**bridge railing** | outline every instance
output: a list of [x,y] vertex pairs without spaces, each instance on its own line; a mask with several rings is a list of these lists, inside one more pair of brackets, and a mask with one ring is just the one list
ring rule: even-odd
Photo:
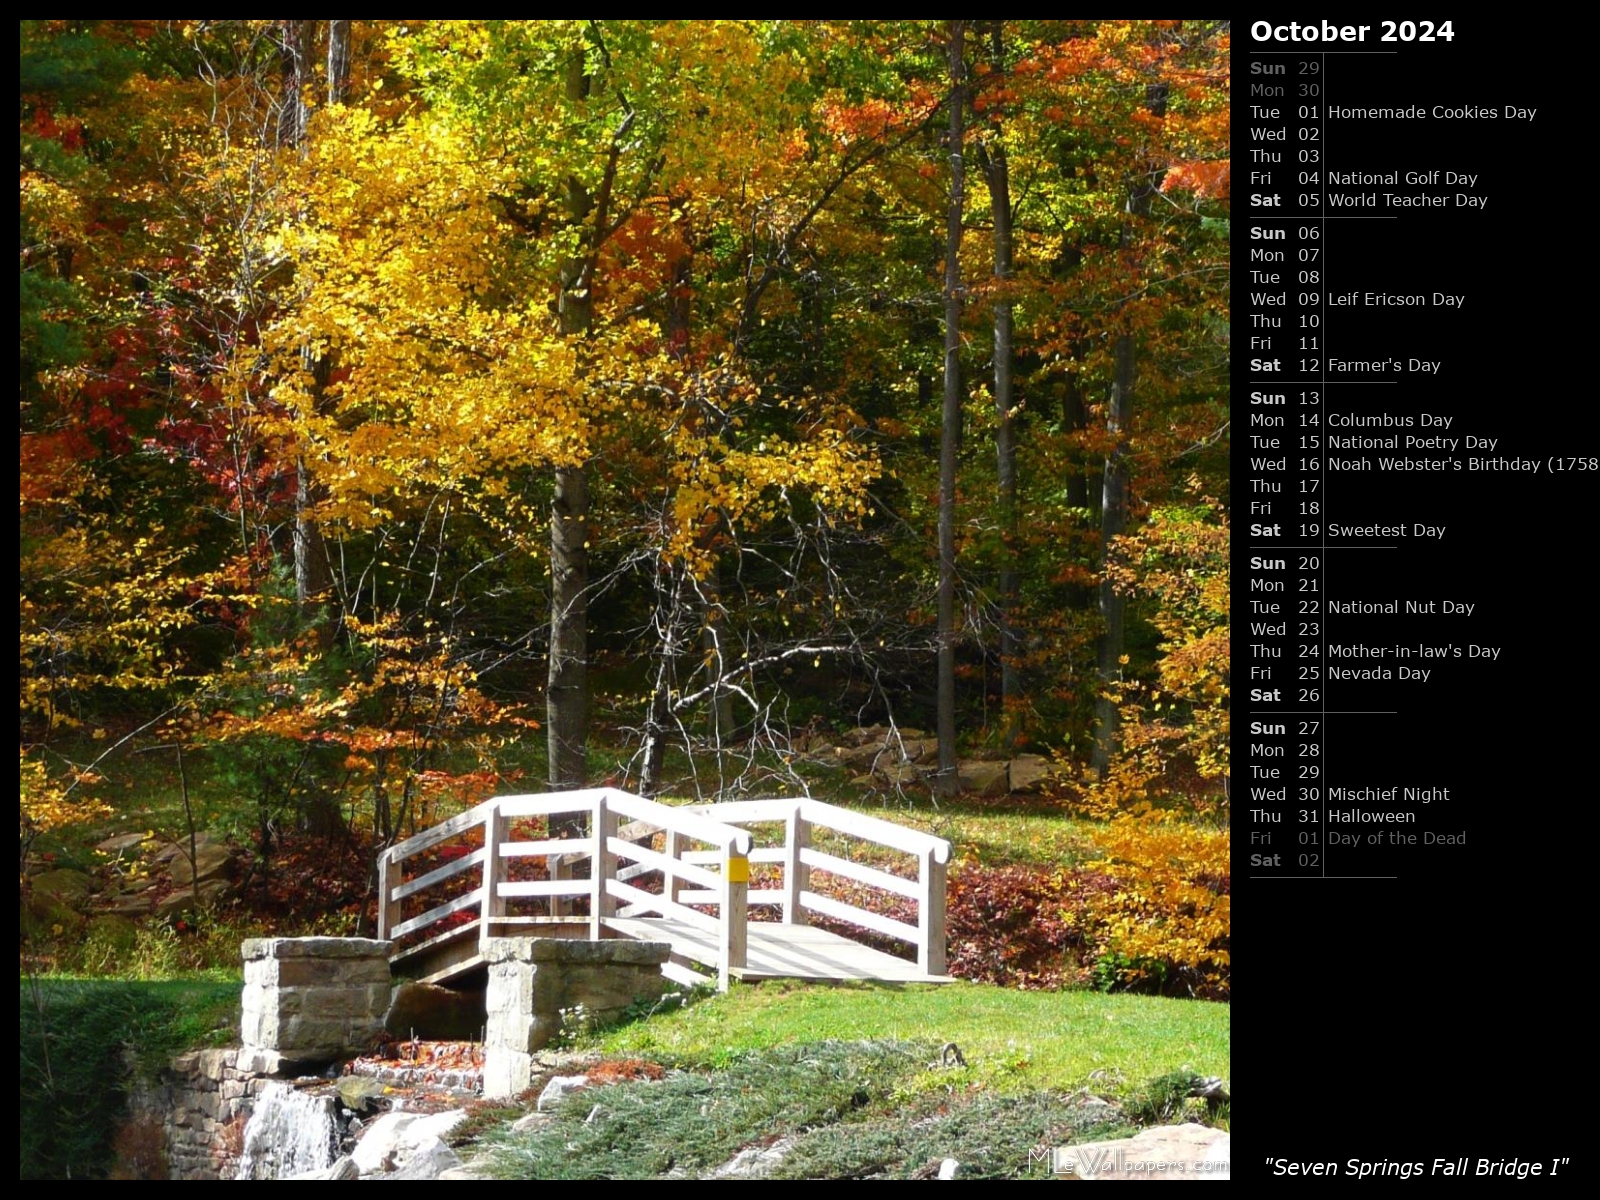
[[[523,929],[587,922],[590,938],[602,938],[610,920],[653,916],[678,921],[715,935],[717,984],[726,990],[731,973],[747,966],[748,906],[778,906],[784,923],[804,926],[812,915],[828,916],[914,945],[920,971],[940,976],[945,970],[945,885],[950,843],[902,826],[811,799],[757,800],[692,807],[662,805],[609,787],[491,799],[384,851],[379,860],[379,938],[464,938],[474,927],[479,943]],[[820,893],[811,887],[813,872],[829,873],[917,904],[915,925]],[[586,831],[582,836],[530,839],[515,836],[518,817],[571,818]],[[512,879],[511,863],[529,857],[545,859],[547,879]],[[544,897],[548,911],[540,915],[512,914],[510,902]],[[750,889],[751,863],[772,865],[761,888]],[[831,853],[811,844],[816,827],[832,831]],[[572,915],[572,900],[588,898],[587,916]],[[860,856],[882,861],[887,856],[898,871],[859,861]],[[588,878],[573,878],[575,865],[588,861]],[[658,875],[660,892],[639,886]],[[761,830],[766,844],[756,846],[750,829]],[[649,844],[657,833],[663,837],[661,850]]]
[[[944,975],[946,878],[952,849],[948,841],[891,822],[809,798],[725,802],[695,808],[727,823],[766,831],[761,844],[753,847],[748,858],[752,864],[779,864],[771,885],[749,890],[747,904],[779,906],[784,924],[806,925],[811,915],[830,917],[892,937],[915,947],[919,970],[928,975]],[[867,896],[901,897],[916,902],[917,917],[915,925],[820,893],[812,888],[813,872],[835,875],[868,886]],[[831,854],[812,844],[816,828],[833,832]],[[863,862],[861,858],[888,859],[891,871]],[[684,902],[698,902],[698,897],[691,893]]]
[[[607,787],[556,793],[505,796],[486,801],[382,852],[378,864],[379,896],[378,937],[397,940],[412,935],[461,937],[474,926],[480,941],[542,926],[587,922],[591,939],[601,938],[605,924],[625,904],[628,915],[648,913],[716,928],[719,938],[718,982],[725,988],[730,971],[745,966],[744,895],[748,879],[749,833],[682,807],[669,807]],[[714,918],[636,886],[630,881],[687,851],[710,859],[717,869],[678,861],[672,868],[678,878],[714,887],[720,916]],[[516,836],[516,819],[539,816],[554,820],[565,816],[587,831],[581,836],[529,839]],[[670,853],[664,856],[619,837],[622,817],[666,831]],[[542,857],[547,865],[546,879],[512,880],[513,860]],[[541,915],[512,914],[510,902],[543,897],[549,910]],[[587,917],[571,915],[571,900],[588,899]],[[442,852],[451,856],[444,863],[419,872],[417,866],[434,861]],[[573,878],[575,865],[588,861],[588,878]],[[475,885],[463,891],[463,875]],[[407,919],[405,908],[422,909]]]

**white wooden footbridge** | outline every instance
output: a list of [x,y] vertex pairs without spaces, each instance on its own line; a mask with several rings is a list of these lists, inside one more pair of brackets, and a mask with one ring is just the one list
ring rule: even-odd
[[[668,806],[610,788],[494,798],[386,850],[380,858],[378,936],[402,943],[393,960],[399,972],[446,984],[484,966],[483,943],[503,936],[624,937],[671,943],[672,955],[663,972],[683,983],[781,978],[944,982],[946,873],[950,843],[906,827],[808,798],[744,801],[694,807]],[[820,874],[851,881],[851,896],[871,905],[876,895],[915,903],[915,923],[820,893],[812,886]],[[897,939],[915,948],[915,959],[900,958],[811,923],[813,915]],[[524,827],[577,827],[581,820],[584,836],[523,838]],[[542,873],[514,863],[543,859],[545,878],[514,878]],[[764,910],[778,919],[749,921],[750,909]]]

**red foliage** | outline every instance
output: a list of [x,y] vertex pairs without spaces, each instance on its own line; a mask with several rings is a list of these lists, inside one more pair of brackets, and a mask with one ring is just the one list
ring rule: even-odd
[[1095,949],[1085,938],[1084,924],[1077,920],[1086,896],[1115,887],[1114,881],[1092,872],[1053,872],[1019,866],[964,865],[950,875],[947,904],[948,971],[956,977],[1024,989],[1050,989],[1086,984]]
[[[1092,983],[1092,966],[1099,953],[1085,909],[1088,898],[1115,889],[1115,880],[1092,871],[1053,872],[1036,868],[963,864],[951,871],[947,891],[947,971],[958,978],[1027,990],[1050,990]],[[813,876],[813,887],[824,895],[913,925],[916,921],[916,903],[840,877],[820,873]],[[900,957],[910,957],[910,947],[905,942],[823,917],[812,917],[813,923]]]
[[638,1080],[659,1080],[665,1077],[665,1070],[660,1064],[636,1058],[605,1060],[586,1070],[592,1084],[600,1085]]

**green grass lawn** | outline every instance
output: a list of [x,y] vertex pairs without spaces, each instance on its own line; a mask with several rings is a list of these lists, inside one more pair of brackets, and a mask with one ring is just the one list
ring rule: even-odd
[[1091,1072],[1118,1073],[1131,1084],[1184,1068],[1206,1075],[1229,1076],[1230,1012],[1228,1005],[1130,995],[1105,995],[1093,992],[1025,992],[965,983],[942,985],[824,985],[771,981],[734,987],[733,991],[602,1035],[600,1047],[611,1053],[658,1054],[715,1065],[731,1053],[800,1042],[883,1038],[957,1043],[970,1066],[968,1080],[1004,1090],[1073,1089],[1089,1084]]

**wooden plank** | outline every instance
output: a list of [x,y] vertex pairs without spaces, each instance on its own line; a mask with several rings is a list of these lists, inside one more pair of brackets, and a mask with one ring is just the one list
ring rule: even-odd
[[390,938],[398,938],[463,910],[480,904],[482,897],[481,886],[456,899],[440,905],[402,923],[392,929],[390,933]]
[[664,831],[660,825],[651,822],[634,820],[622,825],[617,831],[616,835],[624,840],[637,844],[642,844],[652,838],[656,834]]
[[542,841],[522,841],[502,842],[499,847],[500,853],[505,858],[535,857],[578,852],[586,858],[591,844],[588,839],[558,839]]
[[648,911],[662,912],[673,919],[713,933],[721,926],[717,919],[635,888],[628,884],[611,881],[608,890],[613,897],[641,907]]
[[477,940],[480,921],[475,919],[460,926],[454,927],[414,945],[398,951],[391,956],[391,963],[398,965],[424,955],[440,947],[455,942],[470,939]]
[[391,847],[385,853],[394,861],[398,862],[451,837],[456,836],[482,822],[485,809],[496,801],[487,801]]
[[919,940],[919,930],[915,926],[823,896],[811,891],[801,893],[804,907],[815,913],[831,916],[917,944]]
[[836,874],[917,900],[922,894],[918,881],[909,879],[810,848],[801,852],[800,858],[802,862],[812,868]]
[[591,904],[590,908],[591,940],[599,941],[602,937],[602,922],[605,917],[614,914],[616,898],[608,892],[608,884],[615,881],[617,858],[609,846],[619,826],[619,814],[609,803],[610,792],[608,788],[595,802],[592,820]]
[[661,971],[663,976],[675,983],[692,988],[703,986],[714,986],[716,981],[714,977],[696,971],[689,967],[670,959],[662,964]]
[[390,931],[403,918],[400,902],[392,895],[394,882],[401,878],[401,867],[399,861],[392,859],[386,852],[379,857],[378,868],[378,885],[379,900],[377,916],[377,935],[380,940],[386,940],[392,936]]
[[482,863],[484,856],[484,849],[480,847],[462,858],[394,887],[389,893],[391,900],[398,901]]
[[[720,905],[722,900],[721,891],[701,890],[691,890],[680,893],[680,902],[684,904],[699,905]],[[786,893],[781,889],[752,889],[747,892],[747,904],[780,905],[784,903]]]
[[608,842],[609,848],[621,856],[630,858],[664,872],[670,871],[680,878],[698,883],[707,888],[719,888],[721,884],[720,875],[682,860],[674,859],[665,854],[624,842],[618,838],[611,838]]
[[486,961],[481,953],[476,953],[460,961],[447,965],[419,978],[417,982],[428,984],[443,985],[484,966]]
[[482,878],[483,906],[483,923],[480,940],[480,952],[486,953],[490,930],[489,922],[495,917],[505,915],[506,909],[503,888],[509,865],[508,860],[496,852],[509,836],[509,820],[498,806],[490,806],[484,819],[484,849],[488,852],[484,857]]
[[667,899],[677,901],[681,887],[681,882],[677,875],[676,863],[682,859],[684,836],[675,830],[667,829],[664,841],[664,849],[666,856],[674,862],[673,868],[664,872],[663,881],[663,894]]
[[591,885],[589,880],[545,880],[541,881],[507,881],[499,884],[499,896],[505,898],[563,896],[582,896],[590,893]]
[[[761,922],[750,924],[747,966],[731,973],[745,979],[796,978],[824,980],[854,979],[905,982],[949,982],[948,977],[924,975],[913,961],[897,958],[822,929]],[[666,918],[614,919],[607,925],[617,932],[640,940],[667,941],[672,947],[672,961],[683,964],[714,964],[716,956],[716,935]]]
[[688,808],[671,807],[612,789],[605,789],[609,804],[618,812],[633,819],[649,821],[666,829],[676,829],[692,838],[722,848],[732,849],[741,854],[747,853],[751,845],[751,838],[748,832],[703,816]]
[[817,801],[808,799],[801,801],[802,815],[815,825],[820,825],[916,855],[932,851],[941,862],[949,862],[951,845],[946,841],[890,822]]
[[800,802],[788,802],[790,809],[786,822],[785,833],[783,885],[785,894],[783,921],[791,925],[805,925],[807,921],[805,910],[800,900],[801,893],[810,888],[809,869],[805,861],[810,842],[810,824],[802,816]]
[[524,794],[502,797],[493,803],[498,803],[503,814],[509,818],[577,812],[590,812],[597,797],[604,793],[605,789],[581,789],[563,792],[532,794]]
[[725,859],[722,872],[724,896],[720,914],[719,960],[718,982],[719,990],[726,991],[730,984],[730,971],[747,966],[748,944],[748,895],[749,867],[747,859],[730,851]]
[[648,864],[636,863],[630,866],[619,868],[615,878],[625,883],[655,872],[661,869]]
[[[753,848],[747,856],[751,863],[781,863],[785,861],[785,847],[774,846],[768,847]],[[705,851],[689,851],[680,856],[682,860],[700,864],[720,865],[722,856],[720,851],[709,850]]]
[[919,906],[918,965],[926,974],[943,975],[946,969],[946,865],[930,852],[922,857],[919,864],[919,882],[924,894]]

